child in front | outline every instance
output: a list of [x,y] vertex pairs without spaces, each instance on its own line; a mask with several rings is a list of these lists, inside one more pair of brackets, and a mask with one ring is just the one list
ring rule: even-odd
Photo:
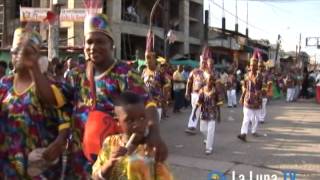
[[166,165],[160,162],[155,161],[155,155],[156,149],[147,146],[145,142],[145,137],[148,136],[148,124],[145,115],[144,105],[141,97],[136,94],[129,92],[123,92],[115,101],[115,110],[116,118],[123,133],[107,137],[104,142],[103,146],[93,167],[92,176],[94,180],[124,180],[122,179],[131,180],[172,180],[173,178]]
[[214,76],[210,75],[211,76],[207,77],[206,85],[200,90],[199,95],[199,99],[197,104],[197,108],[201,107],[200,112],[200,130],[203,134],[205,139],[204,142],[206,147],[205,154],[209,155],[210,154],[212,153],[213,147],[215,128],[215,122],[217,119],[217,113],[218,105],[220,104],[219,99],[219,97],[215,87],[215,81]]

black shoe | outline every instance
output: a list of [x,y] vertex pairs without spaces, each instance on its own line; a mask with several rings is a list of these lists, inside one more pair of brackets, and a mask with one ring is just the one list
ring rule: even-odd
[[232,108],[232,106],[228,106],[228,108]]
[[188,128],[184,131],[187,133],[191,135],[195,135],[196,133],[196,132],[195,128]]
[[255,133],[251,134],[255,137],[261,137],[263,135],[261,135],[257,133]]
[[247,142],[246,138],[246,134],[241,134],[237,136],[238,138],[239,139],[243,141],[243,142]]
[[238,105],[233,105],[234,108],[238,107],[236,106]]

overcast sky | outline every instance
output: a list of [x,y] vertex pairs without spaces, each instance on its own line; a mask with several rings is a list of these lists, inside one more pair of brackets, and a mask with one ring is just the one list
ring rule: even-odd
[[[276,43],[278,34],[280,34],[282,38],[282,48],[286,51],[295,51],[296,46],[299,42],[299,34],[302,33],[302,40],[301,47],[303,51],[307,51],[313,57],[316,53],[318,57],[317,59],[320,60],[320,49],[316,49],[315,47],[305,47],[305,37],[313,37],[320,36],[320,0],[248,0],[249,17],[249,37],[256,39],[267,39],[272,43]],[[204,6],[205,10],[210,8],[210,26],[221,27],[222,8],[223,0],[205,0]],[[236,7],[236,0],[224,0],[224,4],[227,29],[234,30]],[[238,0],[238,15],[239,31],[244,34],[245,33],[247,14],[247,0]]]

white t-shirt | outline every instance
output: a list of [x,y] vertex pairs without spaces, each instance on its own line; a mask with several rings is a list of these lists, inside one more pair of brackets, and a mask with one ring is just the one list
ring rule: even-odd
[[[183,74],[178,71],[175,71],[173,75],[173,81],[183,81],[184,79],[182,75]],[[179,82],[173,82],[173,90],[181,90],[185,88],[185,84],[182,82],[177,83]]]

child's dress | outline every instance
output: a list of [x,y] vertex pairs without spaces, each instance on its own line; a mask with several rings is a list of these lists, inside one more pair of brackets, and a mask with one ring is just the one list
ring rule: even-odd
[[[144,145],[139,145],[133,153],[125,156],[114,165],[109,175],[106,179],[111,180],[174,180],[170,173],[166,165],[159,162],[155,163],[154,153],[152,149],[149,148]],[[103,144],[103,146],[93,167],[93,174],[97,173],[103,165],[107,162],[111,155],[112,150],[117,147],[121,146],[121,135],[114,135],[106,138]]]

